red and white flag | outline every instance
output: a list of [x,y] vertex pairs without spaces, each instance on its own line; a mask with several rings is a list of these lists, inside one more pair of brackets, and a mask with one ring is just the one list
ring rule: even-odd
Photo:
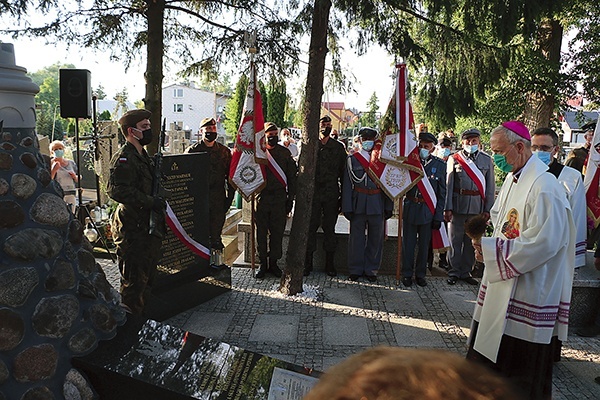
[[381,140],[376,141],[371,156],[371,162],[369,172],[372,179],[376,181],[388,196],[394,199],[402,196],[419,181],[424,174],[420,161],[418,151],[418,143],[411,129],[414,125],[411,106],[407,98],[407,73],[405,64],[397,65],[396,81],[393,94],[388,106],[385,116],[386,126],[383,132]]
[[600,184],[600,153],[596,148],[600,143],[600,123],[596,125],[591,147],[589,151],[586,173],[584,177],[584,185],[586,194],[588,229],[591,230],[596,229],[600,223],[600,192],[599,188]]
[[246,96],[246,100],[233,152],[229,175],[230,182],[242,195],[248,202],[252,195],[262,190],[266,182],[264,167],[268,162],[266,152],[264,125],[264,119],[262,111],[262,102],[256,79],[255,65],[251,62],[248,88]]

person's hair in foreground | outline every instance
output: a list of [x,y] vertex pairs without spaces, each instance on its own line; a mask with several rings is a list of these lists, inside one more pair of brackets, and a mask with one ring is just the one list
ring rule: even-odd
[[384,400],[407,399],[481,400],[485,399],[514,400],[523,398],[508,382],[491,371],[479,365],[473,363],[456,354],[440,350],[425,350],[388,347],[375,347],[355,355],[328,369],[321,379],[304,398],[304,400]]

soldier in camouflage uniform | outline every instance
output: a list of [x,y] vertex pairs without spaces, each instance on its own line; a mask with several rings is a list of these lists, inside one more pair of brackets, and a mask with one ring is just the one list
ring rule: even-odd
[[230,149],[216,141],[217,135],[216,121],[212,118],[206,118],[201,121],[200,129],[203,135],[201,140],[188,148],[184,153],[208,152],[210,156],[209,189],[209,229],[211,253],[211,266],[215,268],[222,267],[226,267],[222,259],[222,253],[224,245],[221,239],[222,230],[225,222],[226,214],[231,206],[235,194],[235,190],[228,180],[229,172],[232,156]]
[[324,234],[324,242],[323,246],[326,253],[325,272],[330,276],[336,276],[337,272],[334,266],[334,257],[337,244],[337,239],[335,235],[335,228],[341,205],[341,184],[343,177],[347,155],[344,146],[341,142],[330,138],[332,127],[331,118],[325,115],[320,121],[321,126],[319,148],[316,166],[316,178],[308,240],[304,275],[308,276],[313,268],[313,253],[316,249],[316,231],[321,224]]
[[[154,164],[143,147],[151,142],[152,136],[149,119],[152,113],[144,109],[130,110],[118,120],[126,142],[111,160],[110,174],[108,186],[108,195],[119,204],[113,216],[113,238],[116,245],[121,279],[120,290],[123,304],[136,314],[141,313],[148,298],[156,271],[156,266],[160,255],[161,239],[149,234],[150,214],[152,210],[164,215],[165,203],[163,199],[151,196],[154,173]],[[164,218],[159,228],[164,232]]]
[[268,271],[276,277],[281,277],[281,271],[276,262],[282,255],[282,243],[287,217],[293,206],[296,190],[296,182],[297,168],[290,151],[285,147],[278,144],[278,127],[273,123],[268,121],[265,125],[265,132],[267,143],[266,147],[270,156],[269,165],[266,169],[266,185],[257,197],[256,216],[255,220],[257,229],[256,235],[260,268],[256,275],[256,279],[263,279]]

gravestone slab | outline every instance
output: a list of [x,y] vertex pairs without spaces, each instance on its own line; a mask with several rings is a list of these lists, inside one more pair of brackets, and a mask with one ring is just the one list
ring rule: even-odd
[[[168,228],[162,244],[162,257],[157,266],[157,272],[152,289],[152,295],[147,304],[145,311],[150,318],[162,321],[211,299],[231,289],[231,271],[227,269],[216,270],[210,267],[209,258],[200,256],[190,250],[171,229]],[[209,250],[208,174],[210,169],[208,153],[168,155],[163,157],[162,168],[164,187],[172,193],[168,202],[185,232],[192,239]]]
[[86,373],[101,398],[144,399],[233,399],[300,400],[317,381],[321,373],[316,371],[200,336],[153,320],[138,320],[130,319],[113,341],[101,343],[95,351],[86,356],[72,359],[74,366]]

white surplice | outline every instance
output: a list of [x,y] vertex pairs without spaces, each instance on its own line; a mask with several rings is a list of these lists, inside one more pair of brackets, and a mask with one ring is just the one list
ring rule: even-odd
[[565,165],[558,177],[560,183],[566,189],[567,195],[573,215],[576,232],[575,259],[575,269],[584,266],[586,261],[585,259],[587,242],[587,220],[586,213],[587,209],[586,202],[585,191],[580,171]]
[[[549,344],[553,335],[563,341],[567,339],[568,320],[574,267],[575,241],[575,228],[571,210],[563,188],[554,176],[546,172],[548,167],[534,155],[528,160],[515,183],[512,172],[508,174],[491,211],[491,218],[494,228],[493,237],[481,238],[485,267],[473,318],[479,325],[473,348],[492,361],[496,362],[501,339],[503,334],[529,342],[544,344]],[[511,211],[518,214],[518,236],[514,237],[516,231],[505,228]],[[508,240],[503,231],[513,238]]]

